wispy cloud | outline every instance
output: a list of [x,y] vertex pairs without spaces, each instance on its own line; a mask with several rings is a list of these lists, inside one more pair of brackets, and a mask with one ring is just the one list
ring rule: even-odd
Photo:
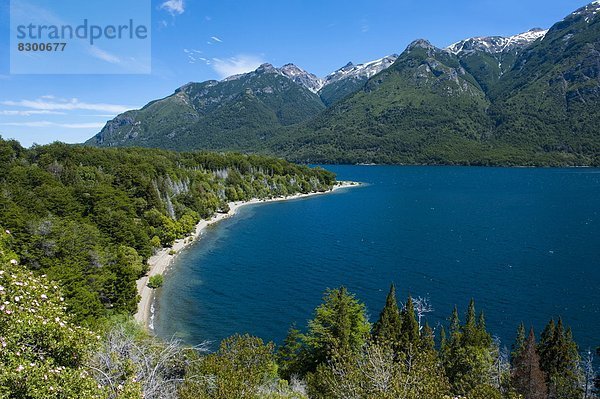
[[160,7],[160,8],[165,10],[174,16],[175,15],[179,15],[184,13],[185,11],[185,5],[183,0],[170,0],[163,2]]
[[20,116],[43,115],[63,115],[66,113],[62,112],[53,111],[45,110],[0,110],[0,115],[9,116]]
[[0,123],[0,125],[4,126],[27,127],[37,127],[41,128],[50,127],[55,127],[71,129],[100,129],[105,126],[105,122],[81,123],[59,123],[47,121],[33,121],[31,122],[12,122]]
[[362,33],[365,33],[369,31],[370,29],[369,21],[366,19],[362,19],[360,23],[360,29]]
[[195,63],[199,60],[206,61],[206,58],[200,57],[200,56],[203,52],[199,50],[194,49],[190,49],[184,48],[183,50],[186,55],[187,55],[189,64],[190,63]]
[[93,103],[83,102],[76,98],[66,99],[58,99],[46,96],[34,100],[6,101],[1,101],[0,104],[6,106],[10,106],[36,110],[53,111],[85,110],[117,114],[136,107],[115,104],[97,103]]
[[246,55],[243,54],[225,59],[213,58],[212,67],[218,73],[221,78],[225,78],[234,75],[245,73],[254,70],[265,62],[260,56],[252,55]]
[[211,36],[211,39],[216,42],[222,43],[222,39],[219,39],[221,38],[215,36]]
[[90,46],[88,50],[90,54],[94,57],[112,64],[119,64],[123,61],[120,58],[113,54],[101,49],[96,46]]

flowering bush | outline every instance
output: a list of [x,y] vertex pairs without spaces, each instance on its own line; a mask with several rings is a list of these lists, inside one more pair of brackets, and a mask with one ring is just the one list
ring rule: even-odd
[[84,359],[97,339],[90,331],[72,324],[65,312],[64,301],[57,287],[44,276],[37,277],[19,265],[15,255],[6,248],[10,238],[10,232],[2,230],[0,234],[0,398],[100,398],[105,397],[96,382],[83,366]]

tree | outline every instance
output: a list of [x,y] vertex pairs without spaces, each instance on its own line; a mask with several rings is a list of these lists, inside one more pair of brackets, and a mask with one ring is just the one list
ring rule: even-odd
[[442,361],[455,395],[467,395],[481,385],[492,387],[494,364],[494,350],[492,338],[486,330],[483,314],[480,314],[479,320],[476,319],[475,301],[471,300],[465,316],[465,323],[461,326],[456,306],[450,319],[450,337],[442,352]]
[[373,339],[377,342],[384,343],[384,342],[397,344],[400,342],[402,333],[402,321],[396,299],[396,293],[394,284],[393,283],[387,296],[385,305],[380,314],[379,318],[375,324],[373,325],[372,332]]
[[158,274],[156,275],[150,276],[148,281],[147,286],[152,289],[156,289],[162,286],[164,282],[164,279],[162,274]]
[[546,399],[548,390],[546,384],[546,378],[544,373],[540,368],[540,357],[537,350],[534,331],[531,327],[529,334],[522,347],[517,354],[513,361],[512,382],[514,389],[526,399]]
[[594,367],[594,354],[589,348],[586,353],[586,357],[582,360],[582,366],[584,378],[583,387],[583,399],[592,399],[597,397],[594,387],[594,382],[596,378],[596,373]]
[[400,342],[402,349],[407,350],[418,347],[420,343],[420,330],[416,315],[415,314],[414,304],[411,296],[409,296],[405,305],[401,313],[402,320],[401,329],[401,338]]
[[323,298],[323,302],[315,311],[315,317],[308,324],[308,331],[304,338],[307,352],[308,370],[315,370],[317,365],[325,362],[331,359],[330,353],[334,353],[350,355],[357,352],[365,343],[369,335],[371,326],[367,319],[365,306],[349,293],[344,286],[338,289],[327,290]]
[[277,360],[279,367],[279,373],[281,377],[287,380],[291,380],[295,376],[302,375],[307,371],[303,369],[306,363],[302,356],[305,355],[303,343],[302,341],[303,337],[300,331],[293,324],[290,328],[282,346],[277,350]]
[[[416,352],[410,364],[404,360],[396,361],[396,355],[390,345],[381,344],[374,342],[370,342],[361,349],[356,355],[351,357],[334,355],[331,362],[319,365],[315,374],[311,376],[309,382],[311,397],[318,399],[394,399],[398,398],[409,399],[439,399],[446,398],[449,391],[448,382],[431,351]],[[404,353],[399,357],[406,357]]]
[[275,362],[274,347],[273,343],[265,343],[259,338],[246,335],[236,335],[222,341],[217,352],[201,357],[190,365],[184,383],[179,392],[182,399],[248,399],[271,398],[307,399],[301,392],[294,392],[285,381],[278,380],[277,371],[277,366]]
[[538,346],[538,350],[540,357],[540,367],[546,374],[549,396],[550,399],[579,399],[583,393],[580,384],[582,379],[580,367],[580,358],[576,343],[573,341],[570,329],[565,329],[561,318],[555,323],[553,319],[548,323],[543,332]]
[[511,356],[511,360],[514,361],[519,355],[524,348],[526,336],[525,335],[525,326],[523,322],[521,322],[518,327],[515,341],[512,346]]

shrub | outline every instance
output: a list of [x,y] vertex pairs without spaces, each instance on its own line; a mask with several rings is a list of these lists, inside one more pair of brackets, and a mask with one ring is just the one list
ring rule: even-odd
[[158,274],[159,275],[154,275],[150,277],[148,282],[147,285],[148,287],[154,289],[158,288],[162,286],[164,282],[164,280],[162,275]]

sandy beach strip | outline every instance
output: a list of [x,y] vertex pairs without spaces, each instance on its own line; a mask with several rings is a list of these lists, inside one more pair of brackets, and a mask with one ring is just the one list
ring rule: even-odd
[[154,255],[148,259],[149,271],[145,276],[137,280],[137,290],[140,297],[136,314],[134,316],[136,321],[148,328],[153,329],[153,310],[155,295],[155,291],[147,286],[150,276],[161,274],[165,272],[179,252],[186,247],[197,240],[208,226],[212,225],[232,216],[243,206],[262,203],[291,200],[326,194],[340,189],[359,186],[360,183],[344,181],[340,181],[330,190],[322,192],[316,192],[305,194],[297,194],[285,197],[276,197],[268,199],[254,199],[247,201],[239,201],[229,203],[229,212],[225,213],[216,213],[212,218],[205,220],[201,220],[196,226],[194,231],[190,236],[176,240],[172,246],[167,248],[163,248]]

